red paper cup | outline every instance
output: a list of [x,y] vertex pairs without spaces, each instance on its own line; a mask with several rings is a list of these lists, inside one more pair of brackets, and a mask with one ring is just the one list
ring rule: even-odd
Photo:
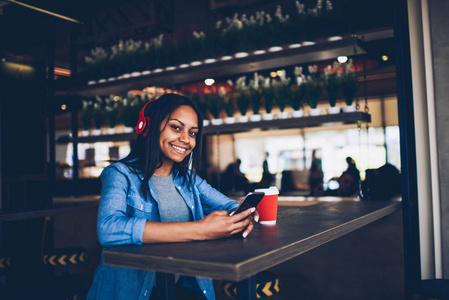
[[265,225],[271,225],[276,224],[277,217],[278,197],[279,192],[275,185],[271,187],[266,189],[256,189],[255,192],[264,192],[265,195],[258,205],[257,209],[259,213],[259,223]]

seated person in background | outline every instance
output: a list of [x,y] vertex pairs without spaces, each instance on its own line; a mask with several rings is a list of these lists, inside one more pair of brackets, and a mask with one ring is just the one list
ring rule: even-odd
[[294,171],[288,170],[286,170],[282,172],[281,187],[281,189],[280,193],[283,194],[296,191],[308,191],[310,187],[308,185],[295,181],[293,174]]
[[229,164],[223,174],[222,183],[222,191],[225,193],[233,191],[233,192],[240,191],[247,193],[250,189],[249,185],[250,185],[248,180],[245,174],[240,171],[241,159],[236,159],[235,162]]
[[353,173],[345,171],[342,174],[338,179],[337,181],[339,185],[339,187],[335,190],[328,189],[324,192],[323,196],[327,196],[348,197],[355,197],[358,195],[359,189],[358,179],[356,177]]

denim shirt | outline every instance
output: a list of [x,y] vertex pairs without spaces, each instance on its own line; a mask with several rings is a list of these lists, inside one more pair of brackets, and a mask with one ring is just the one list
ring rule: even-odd
[[[146,220],[160,221],[160,215],[158,207],[160,203],[151,180],[148,182],[149,190],[146,197],[142,197],[140,190],[143,176],[135,174],[124,163],[114,163],[104,169],[101,175],[102,188],[97,221],[97,232],[100,244],[104,247],[127,244],[143,245],[142,238]],[[138,270],[104,265],[102,260],[97,269],[87,299],[149,299],[155,279],[155,273],[151,271]],[[198,175],[193,185],[189,185],[188,179],[185,183],[178,170],[174,169],[174,183],[191,211],[194,221],[202,220],[206,215],[216,210],[225,210],[229,211],[238,206],[237,202],[230,199],[212,187]],[[204,296],[208,299],[215,299],[212,280],[197,277],[196,280]],[[191,289],[195,289],[187,280],[182,284]]]

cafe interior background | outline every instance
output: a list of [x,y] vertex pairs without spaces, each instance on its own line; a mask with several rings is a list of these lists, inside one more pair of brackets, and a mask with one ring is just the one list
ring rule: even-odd
[[[366,170],[374,170],[388,163],[404,173],[404,167],[414,175],[421,164],[409,156],[409,144],[401,141],[400,133],[413,135],[420,125],[401,127],[400,120],[409,120],[409,110],[397,100],[405,93],[397,87],[405,81],[397,71],[400,44],[394,30],[398,28],[398,16],[406,1],[331,1],[235,1],[231,0],[171,1],[153,0],[72,2],[30,1],[0,1],[1,111],[1,210],[18,209],[81,201],[97,201],[100,190],[99,174],[106,165],[127,155],[136,136],[133,130],[138,110],[147,100],[169,92],[185,94],[194,99],[205,115],[204,160],[201,174],[215,187],[220,188],[226,166],[241,158],[240,170],[254,183],[261,180],[263,160],[267,159],[270,173],[275,175],[275,183],[282,192],[282,173],[291,170],[299,183],[306,184],[313,151],[317,150],[322,162],[325,186],[347,169],[345,157],[352,157],[361,173],[362,182],[366,180]],[[44,243],[58,243],[57,237],[68,233],[56,216],[50,223],[40,220],[29,220],[21,224],[2,224],[3,242],[18,231],[13,226],[19,227],[32,242],[43,245],[43,227],[51,224],[53,231]],[[402,198],[417,202],[416,179],[408,174],[402,181]],[[402,297],[403,273],[391,291]],[[409,238],[401,232],[410,228],[396,221],[394,230],[403,238]],[[90,220],[80,228],[94,227],[94,213],[90,212]],[[95,233],[80,243],[95,245]],[[78,271],[89,281],[91,273],[90,269]],[[404,260],[401,252],[395,259],[401,268]],[[402,241],[395,241],[395,250],[402,250]],[[420,11],[419,5],[409,0],[410,7]],[[419,146],[413,145],[415,155],[422,155]],[[442,276],[437,267],[430,267],[432,273]],[[304,190],[295,194],[305,196],[310,191]],[[242,197],[234,189],[229,195]],[[413,99],[407,99],[408,107],[413,106]],[[2,251],[12,247],[2,243]],[[438,226],[431,225],[432,236]],[[434,199],[437,193],[427,191]]]

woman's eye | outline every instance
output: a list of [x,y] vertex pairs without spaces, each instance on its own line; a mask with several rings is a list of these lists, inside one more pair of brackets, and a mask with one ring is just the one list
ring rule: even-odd
[[176,131],[177,131],[181,130],[180,126],[176,125],[171,125],[172,128]]
[[192,132],[191,130],[190,134],[192,137],[196,137],[197,133],[198,132]]

